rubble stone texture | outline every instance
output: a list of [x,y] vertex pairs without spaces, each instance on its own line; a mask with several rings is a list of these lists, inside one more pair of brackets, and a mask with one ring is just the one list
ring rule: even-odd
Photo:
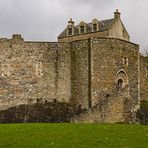
[[114,15],[114,19],[99,21],[95,19],[93,22],[97,22],[98,28],[95,29],[103,29],[92,32],[90,24],[87,24],[81,21],[80,25],[84,25],[84,34],[79,34],[80,28],[78,28],[83,26],[74,26],[74,23],[71,18],[67,27],[71,27],[72,35],[67,35],[68,28],[65,29],[58,38],[60,42],[38,42],[24,41],[21,35],[14,34],[11,39],[0,38],[0,110],[6,110],[10,108],[22,105],[28,105],[38,103],[47,103],[55,101],[69,104],[75,108],[87,110],[82,113],[72,118],[72,122],[137,122],[136,113],[140,106],[140,99],[148,99],[148,62],[147,57],[142,56],[139,52],[139,45],[129,42],[130,38],[120,18],[120,14],[117,10]]
[[[70,43],[30,42],[25,41],[19,36],[14,35],[12,39],[0,39],[0,49],[1,53],[0,58],[0,109],[5,110],[9,108],[23,104],[31,104],[39,102],[53,102],[55,98],[58,102],[69,102],[77,107],[79,106],[90,110],[99,110],[96,115],[93,111],[90,113],[93,114],[90,118],[97,117],[91,121],[114,122],[135,122],[135,113],[139,107],[140,99],[140,86],[139,81],[140,77],[139,64],[139,46],[124,40],[112,38],[92,38],[88,40],[76,41]],[[119,80],[122,80],[123,90],[120,91]],[[82,115],[76,118],[76,120],[80,119],[84,116]],[[86,121],[89,121],[89,116],[87,119],[85,115]]]

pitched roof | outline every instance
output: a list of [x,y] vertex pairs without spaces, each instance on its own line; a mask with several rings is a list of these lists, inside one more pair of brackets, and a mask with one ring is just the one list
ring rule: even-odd
[[[114,19],[109,19],[107,20],[99,21],[99,31],[104,31],[108,29],[111,25],[113,23]],[[92,31],[92,23],[88,23],[87,25],[86,23],[86,33],[91,33]],[[57,37],[60,38],[68,36],[67,35],[67,28]],[[75,26],[74,27],[74,35],[78,35],[79,33],[79,25]]]

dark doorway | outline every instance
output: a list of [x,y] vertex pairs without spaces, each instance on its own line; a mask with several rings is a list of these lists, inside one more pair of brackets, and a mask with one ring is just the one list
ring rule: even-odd
[[119,79],[117,85],[118,91],[121,91],[123,88],[123,80],[121,79]]

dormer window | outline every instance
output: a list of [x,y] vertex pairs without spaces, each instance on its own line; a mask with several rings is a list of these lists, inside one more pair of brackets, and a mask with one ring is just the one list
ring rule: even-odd
[[80,26],[80,33],[83,34],[84,32],[84,26]]
[[72,34],[72,28],[68,28],[68,35],[71,36]]
[[93,24],[93,32],[96,32],[97,30],[97,23]]
[[79,25],[79,34],[87,33],[86,32],[86,26],[87,24],[85,22],[81,21]]
[[97,19],[93,19],[92,24],[92,32],[100,31],[99,30],[99,21]]

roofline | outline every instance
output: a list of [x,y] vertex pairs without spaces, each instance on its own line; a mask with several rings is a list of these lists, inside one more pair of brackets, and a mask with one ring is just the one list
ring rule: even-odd
[[[118,19],[121,21],[121,22],[123,26],[123,27],[125,30],[129,38],[130,38],[130,36],[126,28],[125,27],[121,18]],[[114,19],[112,23],[110,25],[108,29],[108,30],[111,29],[111,28],[116,21],[116,19]]]
[[109,29],[104,29],[104,30],[92,32],[88,32],[81,34],[74,35],[61,37],[58,36],[57,38],[59,39],[62,38],[67,38],[77,36],[82,36],[83,35],[96,33],[100,32],[104,32],[108,30]]
[[[114,18],[106,19],[105,20],[100,20],[100,21],[97,18],[98,22],[102,22],[103,23],[105,21],[113,20],[114,21]],[[105,31],[108,30],[108,28],[101,30],[101,31],[96,31],[96,32],[102,32],[102,31]],[[79,25],[80,23],[84,21],[81,21],[79,24],[74,26],[74,27],[79,27]],[[92,24],[92,22],[89,23],[86,23],[84,22],[86,25],[89,25]],[[83,34],[90,34],[90,33],[94,33],[94,32],[87,32],[87,33],[83,33]],[[68,36],[64,36],[64,37],[59,37],[61,34],[57,37],[59,39],[59,38],[64,38]],[[72,36],[77,36],[81,34],[73,35]],[[112,23],[110,24],[109,28],[112,25]],[[67,28],[64,29],[64,32]],[[94,20],[94,19],[92,21]],[[96,19],[96,18],[95,18]]]

